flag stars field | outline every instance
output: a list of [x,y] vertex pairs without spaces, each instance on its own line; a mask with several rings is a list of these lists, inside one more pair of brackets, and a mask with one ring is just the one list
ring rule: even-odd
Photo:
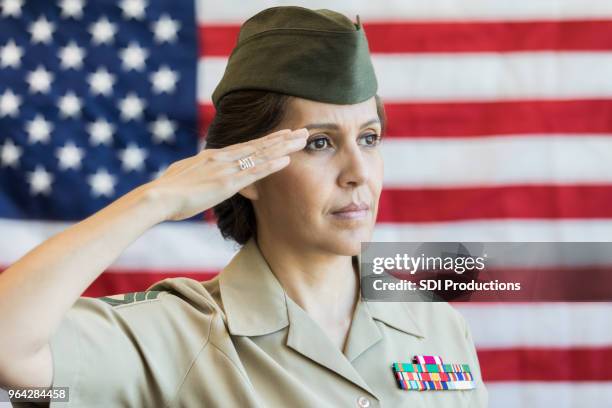
[[[119,0],[104,2],[88,0],[60,0],[42,1],[0,0],[0,27],[9,27],[0,31],[0,177],[0,229],[5,230],[4,221],[54,220],[59,221],[82,219],[131,189],[150,180],[169,164],[198,152],[196,81],[197,67],[195,6],[187,2],[166,2],[162,0]],[[3,266],[3,246],[0,242],[0,272]],[[12,242],[7,248],[17,248]]]

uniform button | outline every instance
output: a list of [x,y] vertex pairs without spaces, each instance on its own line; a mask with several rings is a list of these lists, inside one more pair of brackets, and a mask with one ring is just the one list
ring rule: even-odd
[[359,407],[364,408],[370,407],[370,403],[369,399],[363,396],[362,396],[358,398],[357,402]]

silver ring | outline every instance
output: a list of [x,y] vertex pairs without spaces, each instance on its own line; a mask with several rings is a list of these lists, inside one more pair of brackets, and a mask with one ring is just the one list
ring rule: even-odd
[[247,169],[255,166],[254,160],[253,160],[252,156],[248,156],[244,158],[242,158],[238,160],[240,167],[241,170]]

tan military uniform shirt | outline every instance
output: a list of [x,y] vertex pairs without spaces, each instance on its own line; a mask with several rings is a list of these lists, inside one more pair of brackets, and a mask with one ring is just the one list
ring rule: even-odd
[[[146,292],[103,298],[80,298],[66,316],[51,342],[54,365],[54,386],[70,386],[70,405],[52,403],[51,407],[347,407],[486,407],[487,393],[481,379],[479,365],[470,333],[463,318],[447,303],[391,303],[358,301],[344,353],[332,343],[319,326],[287,295],[264,259],[253,238],[235,256],[219,275],[210,281],[200,282],[185,278],[166,279],[153,286]],[[440,355],[446,363],[469,363],[477,381],[475,390],[447,391],[404,391],[398,387],[391,368],[392,362],[408,362],[416,354]]]

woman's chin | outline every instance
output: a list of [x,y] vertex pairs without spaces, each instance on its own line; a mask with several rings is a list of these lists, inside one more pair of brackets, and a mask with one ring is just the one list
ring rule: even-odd
[[369,226],[362,226],[361,228],[337,230],[329,230],[326,234],[326,241],[335,248],[334,252],[341,254],[353,256],[359,254],[361,250],[361,243],[370,241],[372,236],[372,228]]

